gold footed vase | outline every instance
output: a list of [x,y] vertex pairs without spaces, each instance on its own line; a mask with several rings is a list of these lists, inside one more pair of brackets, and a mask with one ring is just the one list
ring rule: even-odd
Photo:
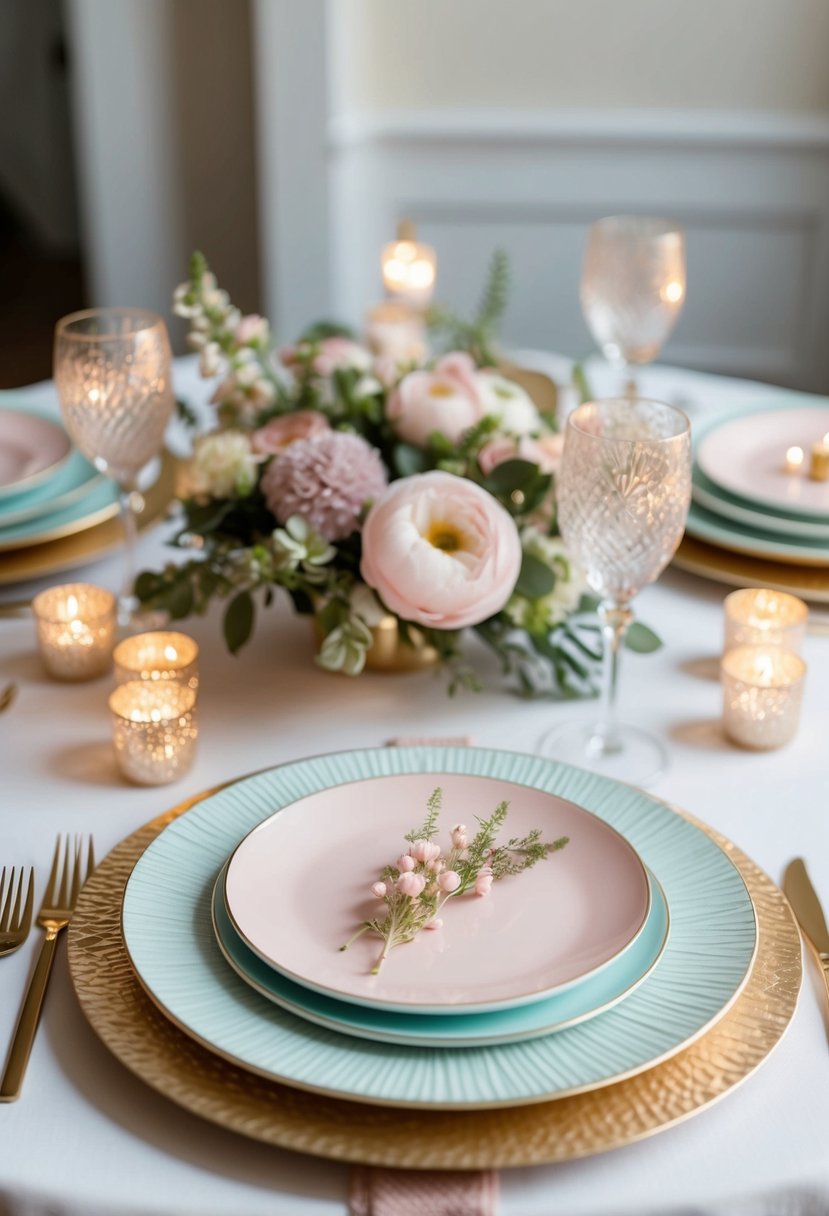
[[[383,618],[378,625],[371,628],[373,642],[366,655],[365,670],[391,674],[401,674],[418,672],[434,667],[438,661],[438,651],[428,644],[417,629],[410,626],[408,632],[409,642],[401,637],[397,619],[390,615]],[[322,643],[323,635],[316,618],[312,624],[317,647]]]

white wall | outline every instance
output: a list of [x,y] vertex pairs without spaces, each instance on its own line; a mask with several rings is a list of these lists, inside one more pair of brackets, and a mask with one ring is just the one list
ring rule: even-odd
[[811,111],[829,109],[829,3],[822,0],[415,0],[334,0],[339,60],[333,103],[337,111],[456,107],[559,108],[620,106],[630,108]]

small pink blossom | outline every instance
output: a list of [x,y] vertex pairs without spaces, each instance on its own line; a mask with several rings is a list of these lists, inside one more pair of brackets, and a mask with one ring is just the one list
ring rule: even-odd
[[419,897],[425,888],[426,881],[423,875],[409,872],[401,874],[396,883],[396,888],[400,893],[413,899]]
[[457,872],[452,870],[448,870],[441,874],[438,880],[438,885],[443,892],[450,894],[457,890],[461,884],[461,879]]
[[267,341],[269,334],[268,320],[257,314],[249,314],[241,318],[235,328],[234,335],[236,342],[240,345],[247,345]]
[[385,897],[387,892],[387,888],[385,882],[381,881],[377,881],[372,885],[371,890],[372,893],[376,898],[381,899]]
[[331,376],[335,370],[355,369],[363,372],[368,371],[372,363],[372,357],[365,348],[347,338],[336,336],[321,340],[319,347],[319,352],[312,361],[312,369],[315,374],[322,377]]
[[480,407],[482,406],[481,395],[476,366],[472,357],[467,352],[452,352],[439,359],[435,365],[436,374],[454,380],[470,399]]
[[455,824],[451,830],[451,840],[454,847],[459,849],[463,849],[467,847],[468,840],[466,835],[467,829],[466,825],[460,824]]
[[436,930],[441,928],[443,924],[442,918],[432,918],[423,925],[424,930]]
[[475,884],[475,893],[479,896],[486,896],[492,887],[493,877],[491,873],[486,873],[482,870],[477,876]]
[[500,464],[512,459],[521,459],[536,464],[543,473],[556,473],[560,464],[563,447],[563,436],[553,432],[534,439],[524,435],[518,440],[505,436],[496,437],[481,448],[477,459],[482,471],[487,476]]
[[418,862],[428,862],[432,861],[440,856],[440,846],[425,839],[419,839],[414,841],[410,849],[410,853]]
[[330,430],[329,422],[322,413],[314,410],[300,410],[289,414],[274,418],[253,433],[252,444],[254,451],[263,455],[273,455],[282,451],[291,444],[299,440],[312,438]]
[[402,872],[412,872],[415,868],[415,862],[414,858],[407,854],[404,854],[399,857],[397,861],[397,868]]
[[441,872],[445,867],[445,861],[441,858],[435,858],[427,863],[427,869],[431,872],[437,874]]

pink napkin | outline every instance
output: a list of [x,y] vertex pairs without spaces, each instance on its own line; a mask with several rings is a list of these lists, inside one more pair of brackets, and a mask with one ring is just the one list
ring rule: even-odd
[[349,1199],[349,1216],[495,1216],[498,1194],[498,1175],[494,1172],[426,1172],[355,1167],[352,1172]]

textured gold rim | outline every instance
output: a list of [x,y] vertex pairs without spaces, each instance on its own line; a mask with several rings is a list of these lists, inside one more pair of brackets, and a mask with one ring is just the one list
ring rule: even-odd
[[121,903],[127,879],[139,856],[168,823],[204,797],[204,792],[145,825],[113,850],[83,889],[69,932],[69,962],[73,983],[84,1013],[103,1042],[126,1067],[167,1098],[217,1124],[272,1145],[337,1160],[398,1168],[449,1169],[504,1168],[562,1162],[625,1145],[653,1134],[698,1113],[740,1084],[762,1063],[781,1038],[793,1016],[801,981],[800,937],[784,895],[760,869],[724,837],[699,824],[731,858],[747,884],[758,920],[758,947],[747,984],[729,1011],[702,1038],[669,1060],[630,1079],[574,1096],[525,1107],[473,1112],[407,1111],[322,1097],[275,1083],[228,1063],[178,1030],[148,999],[131,969],[120,930]]
[[[99,557],[123,543],[123,532],[120,519],[114,516],[101,522],[84,521],[82,528],[60,538],[5,551],[0,559],[0,586],[35,578],[70,569]],[[174,497],[177,462],[172,454],[164,452],[159,476],[154,485],[143,494],[145,506],[137,521],[139,530],[143,530],[160,519]],[[112,509],[117,513],[117,505]]]
[[829,571],[811,566],[796,566],[722,549],[686,535],[672,561],[674,566],[687,572],[733,587],[759,587],[788,592],[817,603],[829,603]]

